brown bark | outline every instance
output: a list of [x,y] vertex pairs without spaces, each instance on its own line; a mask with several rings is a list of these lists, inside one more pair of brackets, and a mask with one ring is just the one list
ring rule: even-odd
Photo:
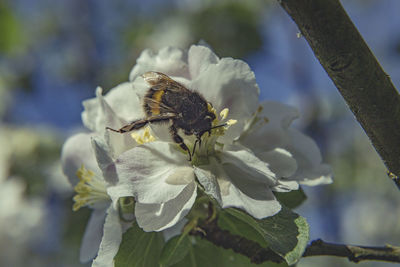
[[[280,0],[280,4],[294,21],[312,49],[315,55],[347,103],[353,113],[364,129],[391,174],[396,177],[400,176],[400,97],[389,76],[384,71],[366,44],[348,16],[338,0]],[[396,182],[400,180],[392,179]]]
[[[256,242],[249,240],[244,237],[236,235],[232,235],[229,231],[223,230],[219,228],[215,220],[210,222],[198,225],[197,229],[192,230],[191,234],[200,236],[206,239],[216,245],[227,249],[231,249],[237,253],[247,256],[251,261],[253,263],[259,264],[268,261],[279,263],[284,261],[284,259],[273,251],[271,249],[262,247]],[[319,239],[309,244],[304,252],[303,257],[318,256],[335,256],[348,258],[349,261],[356,262],[368,260],[395,262],[400,262],[400,248],[392,246],[377,247],[355,246],[340,244],[327,243]]]

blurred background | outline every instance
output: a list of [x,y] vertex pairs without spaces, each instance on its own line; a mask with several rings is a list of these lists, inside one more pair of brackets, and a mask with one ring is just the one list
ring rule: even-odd
[[[86,208],[72,213],[72,190],[60,169],[60,150],[65,139],[74,133],[83,130],[80,118],[82,100],[93,97],[97,85],[107,90],[128,79],[128,75],[141,51],[146,48],[156,49],[169,45],[185,49],[201,40],[207,41],[220,57],[228,56],[245,60],[255,72],[261,91],[261,99],[273,99],[298,107],[303,115],[294,125],[313,137],[321,148],[325,161],[333,166],[335,177],[333,185],[314,188],[304,188],[309,198],[297,211],[307,219],[311,227],[311,239],[321,238],[326,241],[362,245],[400,245],[400,193],[386,174],[383,164],[341,97],[288,16],[275,1],[238,1],[152,0],[143,1],[71,0],[1,0],[0,5],[0,266],[66,266],[86,266],[79,263],[79,246],[90,211]],[[395,85],[400,88],[400,0],[342,0],[343,5]],[[346,260],[327,257],[304,258],[297,266],[355,266]],[[363,263],[358,266],[395,266],[388,263]]]

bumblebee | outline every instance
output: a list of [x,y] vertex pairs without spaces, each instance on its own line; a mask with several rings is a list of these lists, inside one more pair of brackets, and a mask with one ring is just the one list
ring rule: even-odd
[[[209,132],[214,128],[225,126],[225,124],[212,127],[212,122],[216,117],[214,113],[209,111],[208,106],[212,104],[208,102],[198,93],[188,89],[184,86],[163,73],[150,71],[141,75],[144,79],[151,87],[147,92],[143,100],[143,106],[146,117],[132,122],[117,130],[107,127],[105,129],[120,133],[128,132],[140,129],[150,123],[156,123],[171,122],[169,130],[173,140],[184,150],[188,153],[190,162],[193,156],[197,143],[201,146],[201,138],[204,133]],[[188,148],[183,139],[178,133],[178,129],[182,129],[185,135],[195,135],[196,139],[192,153]]]

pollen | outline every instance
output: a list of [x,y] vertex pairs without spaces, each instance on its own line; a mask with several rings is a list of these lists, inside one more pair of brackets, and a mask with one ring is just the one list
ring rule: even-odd
[[73,198],[74,202],[73,207],[73,211],[76,211],[85,206],[92,206],[99,202],[109,201],[109,197],[106,192],[106,187],[105,182],[92,171],[87,169],[82,165],[77,171],[76,175],[79,179],[78,184],[73,188],[76,194]]
[[[212,135],[219,136],[223,136],[230,126],[235,124],[236,122],[237,124],[237,120],[231,119],[225,121],[228,116],[229,112],[229,108],[224,108],[220,113],[219,119],[218,120],[217,115],[216,118],[213,122],[213,126],[216,128],[212,130]],[[220,125],[224,125],[224,127],[217,127]],[[214,108],[213,110],[215,115],[216,115],[216,113]]]
[[231,119],[226,122],[227,126],[229,126],[233,125],[237,123],[237,120],[233,119]]
[[150,127],[146,127],[144,131],[142,133],[138,132],[135,132],[131,133],[131,137],[139,144],[141,145],[147,143],[151,142],[156,140],[156,138],[152,135],[150,131]]
[[229,113],[229,110],[230,109],[227,108],[223,109],[220,113],[221,120],[222,120],[226,119]]

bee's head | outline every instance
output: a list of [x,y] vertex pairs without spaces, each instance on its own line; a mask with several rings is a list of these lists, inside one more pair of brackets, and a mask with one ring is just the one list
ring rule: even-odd
[[202,119],[197,121],[196,125],[192,128],[194,128],[194,134],[199,138],[206,132],[210,132],[212,128],[212,123],[214,119],[214,118],[208,115],[207,115]]

